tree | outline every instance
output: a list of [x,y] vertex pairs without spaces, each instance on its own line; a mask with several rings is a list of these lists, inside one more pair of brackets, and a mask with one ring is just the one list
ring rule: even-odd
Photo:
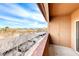
[[6,31],[10,28],[8,27],[6,27],[5,26],[4,31]]

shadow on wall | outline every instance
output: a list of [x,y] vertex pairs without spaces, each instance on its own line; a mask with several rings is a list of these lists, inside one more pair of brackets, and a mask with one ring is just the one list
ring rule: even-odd
[[48,37],[49,41],[49,44],[53,44],[52,39],[50,35],[50,33]]

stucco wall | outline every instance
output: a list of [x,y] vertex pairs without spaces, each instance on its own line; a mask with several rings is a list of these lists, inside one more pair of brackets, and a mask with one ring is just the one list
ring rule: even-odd
[[55,44],[63,46],[71,47],[71,17],[69,16],[60,16],[58,17],[51,17],[54,19],[50,19],[49,24],[49,30],[52,41],[53,44]]
[[71,26],[71,32],[72,30],[71,35],[71,39],[72,45],[71,43],[72,49],[73,47],[76,51],[76,21],[79,21],[79,9],[77,10],[71,14],[71,23],[72,21]]

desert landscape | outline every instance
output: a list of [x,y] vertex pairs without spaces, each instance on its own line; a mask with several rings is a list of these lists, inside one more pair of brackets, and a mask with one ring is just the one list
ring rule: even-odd
[[33,28],[28,29],[24,28],[14,28],[16,29],[12,28],[6,27],[4,28],[0,28],[0,56],[24,56],[24,55],[30,48],[31,47],[39,40],[44,37],[44,36],[46,33],[47,29],[45,28],[37,28],[33,29]]

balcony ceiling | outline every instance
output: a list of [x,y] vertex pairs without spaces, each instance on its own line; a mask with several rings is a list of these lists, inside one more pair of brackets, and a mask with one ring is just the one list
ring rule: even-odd
[[54,3],[55,4],[51,3],[49,5],[49,15],[52,16],[59,16],[66,15],[70,14],[79,8],[79,4],[75,3],[77,4],[73,3],[68,3],[70,4],[66,3],[56,3],[58,4]]

